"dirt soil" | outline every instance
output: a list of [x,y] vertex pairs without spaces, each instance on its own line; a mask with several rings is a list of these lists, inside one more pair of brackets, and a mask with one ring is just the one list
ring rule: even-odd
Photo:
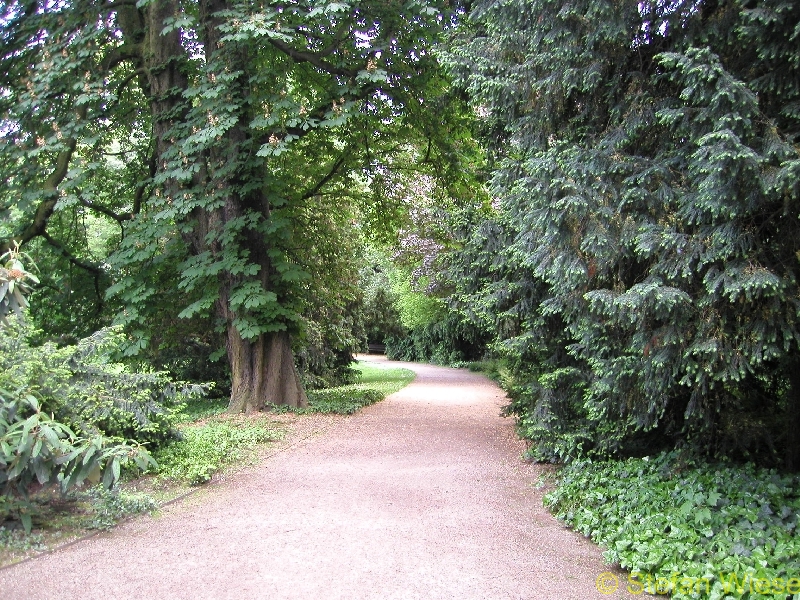
[[[155,516],[134,519],[111,531],[0,571],[1,599],[247,599],[251,598],[327,600],[396,599],[519,599],[554,600],[634,597],[623,593],[626,575],[604,565],[599,548],[559,523],[542,507],[542,491],[536,484],[545,468],[521,460],[524,444],[515,437],[513,420],[499,416],[505,400],[502,390],[483,377],[465,370],[392,362],[371,355],[368,360],[415,370],[417,379],[395,395],[348,418],[298,418],[293,434],[257,466],[239,472],[165,508]],[[596,578],[609,571],[620,579],[620,591],[605,595],[598,592]]]

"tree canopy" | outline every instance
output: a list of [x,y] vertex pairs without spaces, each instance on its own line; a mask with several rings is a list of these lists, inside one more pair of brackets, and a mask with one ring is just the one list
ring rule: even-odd
[[[129,350],[190,356],[197,345],[219,346],[231,365],[231,410],[256,410],[270,403],[302,406],[306,400],[295,365],[314,370],[324,364],[344,367],[364,336],[398,334],[389,345],[408,358],[471,359],[486,351],[504,359],[512,406],[539,459],[561,460],[583,455],[641,454],[660,446],[684,445],[703,452],[760,458],[794,468],[800,465],[800,288],[800,57],[800,6],[784,0],[621,1],[487,0],[456,5],[443,1],[255,2],[251,0],[15,1],[3,4],[0,90],[1,254],[19,242],[41,265],[41,310],[54,312],[53,327],[82,337],[115,318],[130,336]],[[364,249],[366,239],[396,240],[392,270]]]
[[[310,308],[325,306],[325,321],[342,317],[357,284],[357,266],[347,264],[362,219],[375,230],[392,216],[389,195],[375,197],[370,182],[382,177],[389,157],[410,151],[415,164],[444,173],[455,163],[444,133],[456,113],[447,110],[446,86],[429,47],[449,18],[444,2],[260,2],[229,0],[11,2],[3,5],[1,166],[5,186],[0,205],[4,218],[0,247],[42,239],[64,259],[92,277],[98,298],[105,297],[117,310],[117,319],[139,338],[139,348],[175,325],[175,315],[223,332],[233,379],[231,409],[251,411],[268,403],[305,404],[290,351],[290,335],[303,331]],[[118,229],[105,237],[106,248],[93,248],[87,232],[99,223]]]

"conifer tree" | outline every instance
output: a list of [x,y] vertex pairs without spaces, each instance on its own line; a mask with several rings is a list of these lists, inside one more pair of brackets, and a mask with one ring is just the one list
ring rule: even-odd
[[800,253],[800,4],[783,0],[621,1],[506,0],[477,2],[447,60],[459,85],[471,95],[495,163],[491,189],[498,199],[495,211],[465,234],[464,252],[450,257],[459,300],[464,307],[480,307],[476,318],[493,319],[499,330],[498,346],[528,371],[518,387],[515,406],[541,457],[565,459],[580,454],[646,452],[663,443],[688,443],[701,451],[776,458],[789,468],[800,468],[800,367],[798,314]]

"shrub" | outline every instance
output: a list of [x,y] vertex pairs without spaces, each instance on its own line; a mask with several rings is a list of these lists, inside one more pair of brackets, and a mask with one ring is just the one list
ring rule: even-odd
[[661,440],[686,445],[707,456],[733,455],[800,471],[800,342],[798,258],[800,183],[800,87],[797,83],[797,37],[800,3],[777,0],[659,4],[599,2],[595,0],[510,0],[474,3],[462,36],[443,55],[457,86],[473,98],[493,161],[491,210],[472,215],[457,236],[449,260],[454,299],[460,308],[493,325],[498,340],[535,369],[527,382],[527,399],[516,404],[527,425],[544,453],[562,460],[577,456],[623,456],[656,452]]
[[33,482],[43,485],[58,483],[63,493],[79,486],[86,480],[96,483],[101,481],[106,488],[112,487],[120,477],[121,468],[131,461],[143,470],[155,463],[143,447],[98,435],[88,438],[79,437],[67,426],[56,421],[41,410],[38,400],[33,396],[19,393],[14,397],[4,391],[0,401],[0,522],[10,517],[19,518],[28,532],[31,527],[31,510],[26,498]]
[[217,418],[204,423],[189,424],[182,427],[180,439],[174,440],[156,451],[154,455],[159,465],[157,471],[164,477],[197,485],[207,482],[223,465],[232,463],[238,460],[249,450],[260,444],[276,439],[276,431],[260,421],[249,421],[243,417],[228,417]]
[[[0,269],[0,523],[13,516],[21,521],[27,533],[31,531],[33,506],[26,498],[34,482],[42,486],[58,483],[63,493],[79,486],[86,480],[111,488],[119,479],[122,467],[131,462],[143,470],[155,463],[146,449],[137,442],[131,443],[115,437],[107,437],[98,427],[83,427],[76,434],[68,424],[60,422],[43,410],[42,398],[49,391],[54,404],[58,404],[74,417],[80,414],[72,403],[76,394],[80,399],[83,393],[95,399],[97,405],[113,403],[115,397],[104,388],[92,388],[84,379],[91,376],[98,383],[106,373],[91,367],[108,364],[96,357],[108,354],[108,344],[103,344],[104,338],[94,347],[58,351],[53,345],[36,350],[27,343],[27,327],[22,320],[22,311],[27,305],[28,280],[36,282],[36,278],[26,271],[20,260],[23,255],[14,249],[0,257],[7,262]],[[10,309],[18,315],[11,324],[6,317]],[[123,387],[120,391],[130,393],[132,389]],[[93,355],[96,361],[84,360]]]
[[176,412],[185,400],[205,396],[210,386],[171,381],[163,372],[134,372],[116,359],[126,339],[118,328],[102,329],[74,345],[59,347],[51,342],[35,347],[28,342],[33,333],[27,324],[17,321],[0,330],[0,386],[14,384],[30,390],[38,397],[44,411],[52,413],[54,417],[82,436],[104,435],[157,445],[173,436]]
[[28,306],[26,295],[30,292],[32,284],[38,283],[38,278],[25,268],[21,259],[26,257],[16,249],[5,252],[0,258],[0,326],[8,324],[7,315],[12,312],[22,319],[23,310]]
[[[557,489],[545,496],[545,503],[558,518],[604,547],[606,560],[630,571],[639,592],[650,582],[651,588],[643,591],[671,592],[673,599],[698,598],[759,598],[765,596],[755,592],[756,580],[768,580],[773,589],[780,579],[785,583],[800,572],[800,540],[797,535],[798,515],[800,508],[800,477],[777,474],[774,470],[707,462],[687,463],[674,452],[653,457],[604,462],[574,461],[561,470]],[[683,578],[697,585],[677,585]],[[660,580],[660,590],[651,589]]]
[[343,414],[353,414],[361,408],[384,399],[384,394],[377,390],[356,385],[352,385],[311,391],[308,393],[309,399],[309,411],[314,412]]

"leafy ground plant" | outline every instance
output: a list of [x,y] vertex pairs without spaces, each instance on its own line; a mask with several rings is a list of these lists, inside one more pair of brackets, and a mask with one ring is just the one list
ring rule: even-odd
[[558,518],[604,547],[606,560],[631,572],[627,584],[631,592],[669,594],[673,599],[706,598],[714,600],[800,597],[800,538],[797,530],[800,505],[800,478],[746,465],[685,463],[674,452],[649,458],[602,462],[576,461],[563,468],[559,476],[558,487],[545,497],[545,503]]
[[224,466],[241,461],[259,445],[280,439],[282,432],[268,415],[247,416],[237,415],[216,415],[206,420],[180,426],[181,437],[156,451],[154,457],[159,466],[157,470],[160,477],[188,483],[194,485],[205,483]]
[[356,366],[358,382],[350,385],[311,391],[308,393],[309,401],[309,412],[345,414],[353,414],[361,408],[382,400],[387,396],[401,389],[413,380],[415,373],[406,369],[388,369],[376,366],[360,361]]
[[149,494],[119,487],[110,490],[100,485],[74,490],[65,495],[53,488],[41,490],[28,498],[24,505],[32,519],[33,531],[29,532],[16,520],[0,522],[0,567],[7,565],[55,546],[71,541],[92,531],[109,529],[125,518],[135,515],[150,512],[156,508],[157,500]]

